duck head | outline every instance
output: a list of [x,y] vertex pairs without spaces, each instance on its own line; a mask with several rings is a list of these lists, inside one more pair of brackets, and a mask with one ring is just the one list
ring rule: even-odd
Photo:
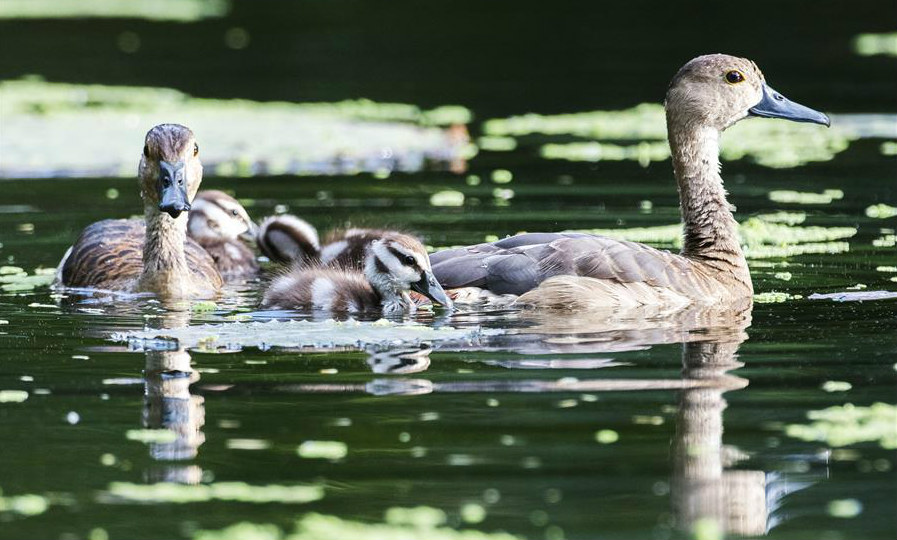
[[694,58],[681,68],[671,82],[665,102],[669,126],[711,127],[721,131],[741,120],[750,116],[785,119],[800,122],[809,122],[830,126],[830,119],[824,114],[789,100],[769,86],[757,65],[750,60],[723,54],[713,54]]
[[373,286],[385,297],[393,295],[403,295],[411,289],[448,308],[452,308],[452,302],[434,276],[426,250],[418,240],[408,235],[397,233],[390,233],[379,239],[372,242],[366,251],[364,273]]
[[202,177],[202,167],[199,157],[199,147],[190,128],[175,124],[160,124],[151,129],[146,135],[144,148],[139,168],[140,191],[146,205],[158,206],[158,211],[166,213],[174,219],[182,213],[190,210],[192,200],[199,188]]
[[216,240],[232,240],[242,237],[248,240],[254,238],[256,226],[249,216],[246,210],[236,199],[221,191],[215,190],[203,190],[198,193],[192,201],[188,221],[188,232],[193,239]]

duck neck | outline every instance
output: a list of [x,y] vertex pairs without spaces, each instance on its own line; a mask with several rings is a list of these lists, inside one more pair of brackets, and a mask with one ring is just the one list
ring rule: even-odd
[[160,294],[180,295],[186,288],[184,277],[190,275],[185,253],[187,214],[174,218],[160,211],[153,205],[146,205],[145,212],[146,232],[143,255],[143,273],[140,279],[142,288]]
[[720,173],[719,152],[719,130],[710,127],[690,126],[684,129],[669,128],[669,138],[675,175],[677,179],[681,212],[684,225],[684,240],[682,255],[705,264],[726,274],[733,274],[736,279],[750,286],[750,278],[745,258],[739,242],[738,225],[733,216]]

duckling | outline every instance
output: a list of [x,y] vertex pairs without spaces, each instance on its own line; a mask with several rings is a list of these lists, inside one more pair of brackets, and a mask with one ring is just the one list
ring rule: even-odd
[[681,67],[669,86],[665,102],[667,126],[674,171],[678,184],[681,213],[685,225],[684,246],[678,255],[636,243],[587,234],[561,233],[527,233],[495,242],[438,252],[431,256],[434,273],[445,288],[473,287],[494,293],[519,295],[518,304],[560,309],[584,309],[666,303],[726,303],[752,297],[753,288],[746,260],[739,242],[737,228],[720,175],[719,136],[726,128],[741,120],[753,116],[831,125],[827,115],[790,101],[770,87],[755,62],[721,53],[696,57]]
[[394,234],[405,234],[398,231],[385,229],[358,228],[340,229],[329,232],[320,253],[320,260],[322,264],[333,267],[359,269],[363,268],[367,247],[373,242],[390,236]]
[[274,280],[264,296],[262,307],[269,309],[317,309],[334,312],[364,312],[379,311],[386,315],[396,315],[408,311],[414,311],[415,307],[409,296],[409,291],[415,291],[449,308],[452,304],[444,290],[433,276],[427,254],[422,244],[414,238],[407,235],[395,233],[374,241],[366,248],[363,271],[349,269],[327,268],[298,268]]
[[147,132],[138,170],[138,181],[144,205],[144,223],[137,220],[104,220],[88,225],[65,254],[57,271],[57,285],[112,290],[126,292],[151,292],[161,297],[173,299],[214,297],[224,283],[211,256],[197,243],[187,237],[187,212],[202,180],[202,167],[199,157],[199,147],[191,130],[178,124],[160,124]]
[[194,198],[188,217],[188,235],[205,249],[212,257],[223,278],[227,280],[244,280],[256,276],[259,269],[254,253],[238,238],[245,237],[254,238],[256,227],[243,206],[234,198],[221,191],[215,190],[202,190]]
[[294,263],[311,264],[319,261],[321,248],[317,230],[310,224],[297,216],[286,214],[266,217],[257,228],[256,243],[260,251],[272,261],[280,263]]

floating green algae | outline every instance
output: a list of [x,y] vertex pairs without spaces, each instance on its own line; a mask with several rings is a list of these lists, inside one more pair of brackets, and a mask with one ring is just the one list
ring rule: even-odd
[[852,387],[851,383],[844,381],[826,381],[821,387],[822,390],[828,392],[842,392],[850,390]]
[[221,17],[227,14],[231,3],[227,0],[157,0],[136,2],[116,0],[3,0],[0,4],[0,19],[24,19],[100,18],[128,18],[158,21],[171,21],[190,22],[212,17]]
[[897,141],[884,141],[880,146],[880,151],[882,155],[887,156],[897,156]]
[[135,429],[126,431],[126,438],[129,440],[145,443],[169,443],[173,442],[177,439],[177,435],[174,431],[167,429]]
[[826,511],[830,516],[838,518],[852,518],[856,517],[862,513],[863,507],[862,503],[856,499],[837,499],[829,502],[826,506]]
[[[268,524],[239,523],[218,531],[202,530],[196,532],[193,536],[194,540],[326,540],[338,539],[371,540],[519,540],[519,537],[503,532],[488,533],[470,529],[456,530],[430,522],[422,521],[419,525],[390,523],[366,523],[342,519],[338,517],[314,513],[309,513],[298,519],[292,532],[286,532],[274,525]],[[443,511],[422,507],[415,509],[408,509],[419,513],[426,512],[436,515],[428,510]]]
[[454,190],[444,190],[433,194],[430,198],[430,205],[440,207],[456,207],[463,206],[465,198],[465,196],[462,192]]
[[868,407],[858,406],[848,403],[842,406],[834,406],[826,409],[807,412],[807,418],[813,421],[809,424],[794,424],[786,426],[785,432],[789,436],[806,441],[816,441],[823,442],[830,446],[839,447],[864,442],[876,442],[884,449],[897,449],[897,406],[883,403],[876,403]]
[[3,496],[2,490],[0,490],[0,518],[5,513],[17,514],[23,516],[35,516],[43,513],[50,507],[50,502],[48,498],[40,495],[29,494],[10,496]]
[[807,205],[820,204],[828,204],[835,200],[839,200],[843,198],[844,194],[842,190],[833,189],[829,189],[819,193],[805,192],[801,192],[789,190],[776,190],[768,192],[768,198],[772,201],[782,203],[807,204]]
[[[450,106],[427,110],[408,104],[375,102],[361,99],[332,103],[257,102],[238,99],[196,99],[173,89],[52,83],[32,79],[0,82],[0,114],[5,124],[0,136],[0,177],[55,176],[133,176],[136,166],[134,149],[141,147],[145,131],[154,125],[175,118],[195,131],[201,148],[201,156],[208,171],[233,176],[249,176],[259,174],[323,174],[418,170],[431,162],[451,163],[470,155],[471,148],[465,134],[438,127],[470,120],[470,112],[462,107]],[[69,135],[85,125],[91,125],[91,136],[73,138]]]
[[856,36],[853,40],[853,49],[856,54],[863,56],[884,55],[897,57],[897,33],[867,33]]
[[802,295],[793,295],[788,293],[771,291],[772,292],[767,292],[755,294],[753,298],[755,303],[782,303],[794,299],[801,299]]
[[602,444],[611,444],[617,442],[619,439],[619,435],[616,431],[609,429],[603,429],[598,431],[593,435],[596,441]]
[[25,401],[28,399],[29,395],[27,391],[19,390],[0,390],[0,403],[20,403]]
[[865,215],[870,218],[885,219],[897,216],[897,207],[892,206],[882,203],[870,206],[865,209]]
[[[635,161],[645,166],[652,162],[662,161],[670,157],[663,105],[655,103],[644,103],[631,108],[615,111],[595,111],[556,115],[529,114],[485,121],[483,128],[489,136],[520,138],[535,135],[544,137],[575,136],[589,141],[547,143],[541,146],[540,154],[547,159],[594,162],[603,161]],[[828,129],[797,123],[750,120],[734,125],[721,140],[720,156],[723,160],[730,161],[746,158],[766,167],[787,168],[812,162],[828,161],[848,147],[851,141],[860,137],[858,130],[842,129],[836,124],[834,128]],[[853,123],[862,125],[861,121],[854,119]]]
[[323,459],[338,460],[344,458],[348,453],[348,448],[345,443],[338,441],[323,441],[311,440],[302,442],[297,449],[297,453],[300,457],[308,459]]
[[252,485],[242,482],[218,482],[209,484],[189,485],[165,482],[153,484],[137,484],[125,482],[114,482],[109,485],[106,493],[117,501],[175,503],[180,504],[206,502],[214,500],[250,503],[268,503],[301,504],[320,500],[325,496],[322,486],[308,485]]
[[42,268],[36,269],[33,274],[29,275],[24,269],[14,266],[4,266],[0,268],[0,290],[8,292],[21,292],[34,290],[36,288],[47,286],[51,284],[55,277],[55,270]]

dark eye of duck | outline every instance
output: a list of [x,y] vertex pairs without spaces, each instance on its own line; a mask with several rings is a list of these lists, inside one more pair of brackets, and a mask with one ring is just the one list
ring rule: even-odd
[[745,79],[743,75],[740,71],[736,70],[731,70],[726,73],[725,78],[728,84],[737,84],[744,81]]
[[236,209],[232,209],[231,212],[233,216],[238,216],[239,214],[238,210]]
[[148,158],[149,156],[149,150],[148,145],[145,144],[143,150],[143,152],[144,156]]
[[405,263],[408,265],[415,265],[416,263],[416,258],[411,255],[407,255],[405,258]]
[[194,147],[193,154],[194,157],[198,155],[199,151],[198,143],[194,143]]

